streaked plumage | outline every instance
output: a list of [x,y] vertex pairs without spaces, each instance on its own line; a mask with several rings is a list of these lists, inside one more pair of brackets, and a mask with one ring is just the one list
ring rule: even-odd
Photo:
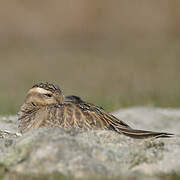
[[104,108],[100,106],[95,105],[91,103],[88,103],[84,101],[78,96],[72,95],[68,95],[70,96],[65,96],[65,101],[68,102],[73,102],[73,103],[85,106],[89,108],[92,107],[94,107],[101,110],[104,110]]
[[24,132],[34,128],[38,128],[43,126],[50,127],[76,128],[84,130],[102,129],[115,131],[118,133],[123,134],[129,136],[133,138],[143,138],[156,137],[154,138],[163,137],[170,137],[174,134],[139,130],[133,129],[125,123],[114,116],[108,113],[101,107],[83,101],[80,97],[76,96],[66,96],[65,98],[59,86],[53,84],[47,83],[40,83],[33,86],[28,92],[24,104],[22,105],[18,114],[19,124],[19,128],[21,132]]

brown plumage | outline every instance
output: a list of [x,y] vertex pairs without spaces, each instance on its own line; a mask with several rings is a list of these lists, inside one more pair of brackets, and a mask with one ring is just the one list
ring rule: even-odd
[[154,138],[163,137],[171,137],[173,134],[161,132],[156,132],[140,130],[133,129],[128,125],[114,116],[109,113],[105,112],[103,108],[90,103],[84,102],[80,97],[76,96],[64,96],[61,90],[58,85],[47,83],[41,83],[34,85],[28,92],[24,104],[22,105],[18,114],[19,124],[19,131],[24,132],[34,128],[38,128],[43,126],[50,127],[75,128],[84,130],[103,129],[108,130],[112,130],[118,133],[134,138],[145,138],[156,137]]

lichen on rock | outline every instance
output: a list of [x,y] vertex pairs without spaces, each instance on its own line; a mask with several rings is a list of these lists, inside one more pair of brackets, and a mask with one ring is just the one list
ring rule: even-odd
[[[5,124],[6,130],[1,125],[0,138],[0,164],[6,167],[9,171],[21,174],[47,174],[57,172],[63,175],[80,178],[91,176],[108,177],[118,177],[122,175],[131,175],[136,172],[152,175],[159,173],[165,173],[178,172],[180,169],[180,162],[176,160],[180,158],[180,139],[178,136],[170,139],[153,139],[139,140],[130,138],[111,131],[90,131],[66,130],[59,128],[47,129],[49,128],[41,128],[30,131],[20,136],[14,128],[17,122],[15,115],[13,120],[10,121],[0,118],[0,123]],[[127,119],[132,126],[143,129],[147,129],[167,131],[174,133],[178,133],[180,128],[180,110],[171,109],[147,108],[140,107],[136,108],[123,109],[117,113],[114,114],[123,120]]]

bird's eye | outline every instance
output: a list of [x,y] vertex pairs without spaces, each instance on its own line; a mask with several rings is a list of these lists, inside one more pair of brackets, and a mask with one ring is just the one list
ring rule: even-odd
[[50,98],[51,96],[52,98],[52,94],[44,94],[45,96]]

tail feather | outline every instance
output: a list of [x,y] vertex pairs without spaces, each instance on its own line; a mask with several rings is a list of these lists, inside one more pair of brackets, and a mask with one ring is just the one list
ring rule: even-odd
[[171,133],[161,132],[145,131],[144,130],[128,129],[116,129],[116,132],[123,134],[132,138],[140,139],[151,138],[169,138],[175,135]]

